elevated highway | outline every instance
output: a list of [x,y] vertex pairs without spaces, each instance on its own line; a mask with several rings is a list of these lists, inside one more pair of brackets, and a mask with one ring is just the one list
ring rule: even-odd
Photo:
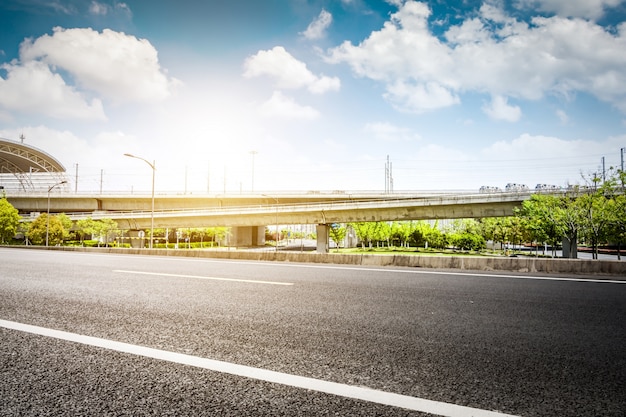
[[[197,227],[201,225],[243,227],[264,224],[324,224],[358,222],[395,221],[492,217],[513,216],[514,208],[520,206],[522,201],[529,198],[530,194],[517,194],[485,195],[480,194],[414,198],[380,198],[375,200],[326,201],[284,204],[250,204],[243,206],[231,206],[173,210],[154,210],[154,227]],[[95,219],[102,218],[111,218],[121,226],[125,225],[129,228],[145,228],[150,226],[152,212],[143,210],[123,212],[97,211],[90,213],[75,213],[69,217],[77,219],[89,216]]]
[[[191,195],[161,195],[155,197],[155,210],[151,211],[151,196],[123,195],[102,195],[56,194],[50,196],[50,213],[65,212],[73,221],[90,217],[94,219],[113,219],[122,230],[138,230],[150,228],[153,221],[156,228],[186,228],[224,226],[233,228],[233,239],[236,245],[254,245],[263,243],[265,225],[317,224],[318,250],[324,251],[328,241],[328,225],[335,223],[498,217],[513,215],[514,209],[531,196],[531,192],[497,193],[460,193],[420,194],[415,193],[399,194],[364,193],[284,194],[195,196]],[[7,197],[26,219],[48,210],[48,195],[17,195]]]
[[[485,193],[448,192],[423,194],[411,193],[344,193],[233,195],[196,196],[192,195],[156,195],[154,213],[151,209],[151,197],[147,195],[102,195],[51,193],[49,201],[50,213],[65,213],[75,220],[89,217],[114,219],[122,228],[149,228],[153,215],[155,227],[249,226],[263,224],[322,224],[357,222],[444,219],[511,216],[514,209],[533,194],[528,192],[502,193]],[[25,217],[48,211],[48,196],[44,194],[7,195],[10,203]]]

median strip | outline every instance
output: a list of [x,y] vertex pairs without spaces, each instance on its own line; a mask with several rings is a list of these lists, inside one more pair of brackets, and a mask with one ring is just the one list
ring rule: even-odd
[[241,365],[184,354],[83,335],[4,320],[0,320],[0,327],[82,344],[174,363],[186,365],[222,373],[309,390],[396,407],[448,417],[513,417],[508,414],[424,399],[362,387],[332,382]]
[[130,274],[143,275],[160,276],[167,277],[186,278],[208,280],[220,281],[239,282],[244,283],[263,284],[270,285],[291,286],[295,284],[286,282],[266,281],[262,280],[257,280],[239,279],[218,277],[202,276],[179,274],[158,273],[154,272],[141,271],[119,270],[113,270],[113,272],[118,273]]

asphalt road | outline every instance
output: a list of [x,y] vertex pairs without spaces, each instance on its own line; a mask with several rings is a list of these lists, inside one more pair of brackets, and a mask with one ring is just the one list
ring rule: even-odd
[[307,264],[243,262],[189,258],[94,254],[0,248],[0,416],[48,415],[183,416],[411,416],[436,415],[623,416],[626,412],[626,282],[556,279],[547,276],[470,274],[416,269],[383,269]]

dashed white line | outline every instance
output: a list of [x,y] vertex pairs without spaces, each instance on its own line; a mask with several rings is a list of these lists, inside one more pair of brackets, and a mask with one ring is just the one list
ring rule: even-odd
[[257,368],[167,351],[83,335],[36,326],[10,321],[0,320],[0,327],[87,345],[174,363],[186,365],[223,373],[304,389],[365,401],[448,417],[512,417],[512,415],[503,413],[414,397],[357,386],[348,385]]
[[193,275],[177,274],[173,274],[157,272],[140,271],[122,270],[113,270],[113,272],[118,273],[131,274],[144,275],[161,276],[170,277],[185,278],[198,279],[209,280],[224,281],[237,282],[248,283],[261,284],[274,285],[291,286],[295,284],[288,282],[265,281],[263,280],[238,279],[219,277],[203,276]]

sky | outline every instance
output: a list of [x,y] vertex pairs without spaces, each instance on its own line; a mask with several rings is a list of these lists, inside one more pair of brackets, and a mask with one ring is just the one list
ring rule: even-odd
[[621,165],[621,149],[626,147],[626,0],[377,0],[235,0],[231,1],[75,0],[3,0],[0,4],[0,137],[38,147],[64,164],[72,189],[81,192],[150,192],[152,168],[143,161],[123,156],[128,153],[154,163],[156,193],[262,193],[328,191],[478,190],[482,186],[505,187],[507,183],[559,185],[582,183],[594,174]]

